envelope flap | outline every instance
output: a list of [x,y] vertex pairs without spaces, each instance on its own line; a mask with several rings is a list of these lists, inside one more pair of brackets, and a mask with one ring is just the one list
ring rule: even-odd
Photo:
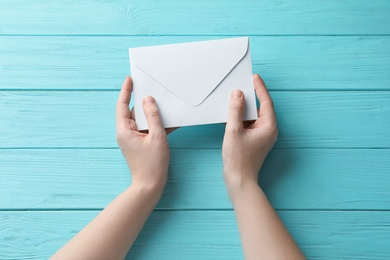
[[181,99],[190,105],[197,106],[201,104],[241,60],[247,52],[248,48],[248,37],[187,43],[136,48],[130,49],[130,57],[136,66]]

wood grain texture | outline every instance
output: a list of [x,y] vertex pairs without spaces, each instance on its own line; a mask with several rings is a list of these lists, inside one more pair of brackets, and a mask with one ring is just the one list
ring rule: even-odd
[[[115,141],[115,102],[124,77],[129,74],[128,48],[133,47],[249,35],[254,72],[262,75],[274,99],[280,132],[279,140],[260,173],[260,184],[308,259],[390,259],[390,12],[390,0],[333,0],[327,1],[295,0],[262,1],[258,0],[230,1],[225,0],[205,1],[106,0],[66,1],[0,0],[0,259],[46,259],[74,235],[131,182],[128,170]],[[170,135],[171,159],[168,184],[162,198],[126,259],[243,259],[235,217],[222,180],[221,146],[224,124],[181,128]]]
[[305,34],[323,35],[390,34],[389,1],[383,0],[370,1],[366,0],[353,0],[341,1],[333,0],[319,3],[315,1],[306,0],[294,1],[227,1],[223,0],[211,1],[204,0],[194,1],[155,1],[151,0],[125,1],[100,1],[96,0],[80,1],[32,1],[12,1],[2,0],[0,12],[1,21],[0,26],[0,33],[9,35],[32,34],[40,35],[44,34],[57,35],[69,34],[78,35],[163,35],[171,34],[182,35],[273,35],[286,34],[290,35]]
[[[127,49],[131,47],[213,39],[221,37],[204,36],[192,37],[44,37],[29,37],[0,37],[0,89],[119,89],[125,76],[129,74],[129,61]],[[316,36],[300,37],[294,36],[280,37],[250,37],[250,46],[254,73],[260,73],[271,90],[390,90],[390,37],[377,36],[369,37],[320,37]]]
[[[0,148],[41,147],[75,147],[116,148],[115,133],[115,106],[118,91],[1,91],[0,96]],[[275,147],[280,148],[390,148],[390,135],[388,130],[390,126],[390,91],[343,91],[337,92],[317,91],[313,92],[277,91],[271,93],[275,106],[279,128],[279,140]],[[224,129],[223,124],[180,128],[168,137],[172,148],[221,148]]]
[[[234,212],[230,211],[159,211],[152,214],[128,255],[127,259],[177,259],[177,257],[188,259],[242,259],[242,252]],[[280,216],[308,259],[390,259],[390,248],[388,244],[390,237],[390,212],[357,212],[335,211],[331,212],[313,211],[278,212]],[[40,259],[47,258],[72,237],[98,213],[97,211],[79,211],[75,212],[53,211],[45,211],[27,212],[0,212],[0,230],[5,231],[0,233],[0,259]]]
[[[260,185],[275,208],[299,210],[304,209],[341,209],[356,210],[360,209],[383,210],[390,210],[390,160],[390,149],[368,149],[364,150],[350,149],[275,149],[268,157],[260,173]],[[130,174],[119,150],[110,149],[98,150],[93,149],[61,150],[21,150],[0,150],[0,209],[94,209],[103,208],[130,184]],[[172,149],[168,183],[157,209],[232,209],[222,176],[221,150],[200,149],[194,150],[182,149],[178,150]]]

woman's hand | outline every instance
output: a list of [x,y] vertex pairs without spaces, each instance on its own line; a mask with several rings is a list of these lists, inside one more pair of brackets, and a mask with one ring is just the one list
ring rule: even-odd
[[242,92],[236,90],[232,94],[229,110],[229,116],[224,137],[223,148],[224,175],[228,192],[234,207],[239,228],[245,259],[306,259],[281,221],[258,184],[258,174],[267,155],[277,140],[278,130],[272,100],[262,80],[259,75],[254,75],[254,85],[257,96],[260,102],[260,109],[258,113],[258,118],[255,122],[243,124],[242,117],[244,106],[244,97]]
[[143,103],[145,115],[148,121],[149,129],[148,134],[139,132],[134,119],[134,114],[128,109],[132,90],[132,78],[127,77],[120,92],[117,104],[116,119],[117,141],[132,173],[132,185],[112,201],[104,210],[73,238],[53,255],[51,259],[124,259],[126,255],[142,228],[146,220],[160,199],[162,191],[166,183],[169,160],[169,151],[165,129],[163,128],[157,105],[152,97],[146,97]]
[[242,116],[244,110],[245,98],[241,90],[235,90],[232,94],[229,109],[229,115],[224,138],[222,151],[224,170],[224,177],[228,187],[229,194],[232,195],[235,186],[240,185],[244,182],[258,182],[258,174],[266,156],[276,142],[278,134],[278,130],[275,116],[273,103],[264,83],[257,73],[254,77],[254,85],[257,96],[260,102],[260,108],[258,112],[258,118],[255,122],[243,124]]
[[156,189],[161,192],[166,184],[169,161],[169,148],[166,135],[166,131],[163,127],[156,101],[151,97],[146,97],[143,101],[143,107],[146,118],[148,122],[149,129],[148,133],[138,132],[133,111],[130,111],[129,106],[133,84],[131,78],[127,77],[120,92],[117,104],[116,113],[116,134],[117,142],[130,169],[132,176],[132,185],[140,186],[148,188]]

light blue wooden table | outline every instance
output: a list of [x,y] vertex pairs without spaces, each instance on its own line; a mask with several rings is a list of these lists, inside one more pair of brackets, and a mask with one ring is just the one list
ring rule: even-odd
[[[390,1],[383,0],[315,1],[304,0],[256,1],[179,1],[100,1],[96,0],[80,1],[0,1],[0,259],[46,259],[75,234],[130,183],[130,175],[115,141],[114,117],[116,98],[123,79],[129,72],[128,47],[240,36],[250,36],[254,72],[262,74],[274,99],[280,131],[279,141],[269,156],[260,174],[260,184],[308,259],[390,259]],[[242,259],[242,251],[234,215],[224,185],[221,172],[221,144],[224,128],[223,124],[182,128],[169,137],[172,157],[168,183],[163,197],[129,254],[129,258],[142,259]]]

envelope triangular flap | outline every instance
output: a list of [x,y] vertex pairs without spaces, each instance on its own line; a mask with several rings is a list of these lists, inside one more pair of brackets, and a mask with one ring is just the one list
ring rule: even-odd
[[130,49],[131,58],[136,66],[185,102],[190,105],[197,106],[201,104],[242,59],[246,55],[248,48],[248,37],[228,39],[165,45]]

